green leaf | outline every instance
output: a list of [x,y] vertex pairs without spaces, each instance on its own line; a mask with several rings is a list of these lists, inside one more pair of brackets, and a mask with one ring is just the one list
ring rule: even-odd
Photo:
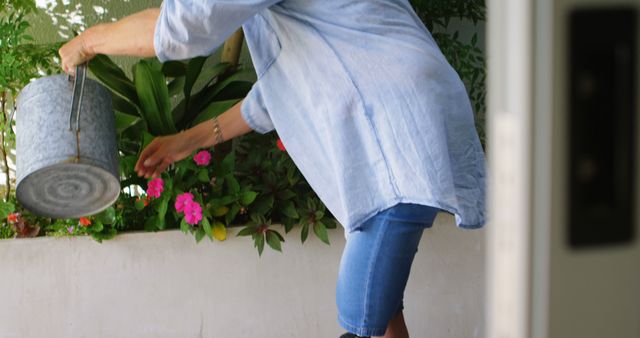
[[263,234],[256,234],[258,235],[254,236],[255,247],[256,247],[260,256],[261,256],[262,253],[264,249],[265,239]]
[[139,98],[143,116],[153,134],[158,135],[166,135],[173,134],[177,132],[171,113],[171,107],[168,89],[164,75],[157,70],[155,70],[149,62],[142,60],[137,64],[135,72],[135,87]]
[[104,228],[104,224],[98,220],[94,220],[93,224],[91,226],[91,231],[96,232],[101,232]]
[[122,69],[115,64],[108,56],[100,54],[94,57],[88,64],[89,69],[96,77],[100,81],[113,91],[121,95],[136,105],[138,102],[138,95],[135,86],[132,81],[128,79]]
[[205,234],[205,232],[203,228],[199,228],[196,230],[195,237],[197,243],[198,243],[204,238]]
[[5,219],[7,218],[9,214],[13,213],[15,210],[15,205],[11,202],[6,202],[0,201],[0,217],[1,219]]
[[185,79],[185,83],[183,91],[185,99],[185,111],[189,111],[190,107],[189,104],[192,89],[198,78],[200,74],[205,61],[206,61],[206,57],[195,57],[188,62]]
[[[168,208],[169,201],[171,196],[170,195],[170,194],[165,192],[161,197],[157,206],[157,212],[158,218],[163,220],[165,219]],[[165,184],[169,185],[167,181]]]
[[321,241],[327,244],[330,244],[326,227],[322,222],[316,222],[313,226],[314,231],[317,237],[321,239]]
[[240,206],[238,203],[234,203],[232,204],[231,204],[229,212],[225,215],[225,219],[228,224],[231,223],[238,213],[240,208]]
[[123,131],[136,124],[140,122],[140,118],[132,115],[130,115],[116,111],[115,114],[116,130],[118,134],[122,133]]
[[136,117],[140,117],[139,108],[128,100],[116,94],[112,94],[112,101],[113,109],[118,112]]
[[284,189],[286,190],[279,191],[277,194],[277,198],[281,200],[287,200],[296,197],[296,193],[289,189]]
[[186,74],[187,68],[187,67],[184,62],[180,61],[167,61],[162,64],[162,73],[167,77],[171,77],[175,78],[182,77]]
[[[185,79],[184,77],[178,77],[171,81],[168,85],[169,97],[173,97],[183,92],[184,89]],[[174,121],[176,121],[176,117],[173,113]]]
[[238,236],[247,236],[255,234],[257,230],[255,226],[248,226],[239,231],[237,235]]
[[215,222],[213,225],[213,237],[220,241],[225,241],[227,237],[227,229],[223,223],[219,222]]
[[282,252],[280,238],[282,237],[279,237],[276,231],[271,230],[267,230],[266,235],[267,244],[273,249]]
[[205,232],[212,241],[213,238],[211,225],[208,220],[205,216],[202,220],[202,225]]
[[293,201],[286,201],[283,206],[281,210],[284,215],[290,218],[294,219],[298,219],[299,215],[294,205]]
[[234,194],[234,195],[239,193],[240,189],[240,187],[239,183],[235,177],[232,175],[230,174],[225,177],[230,193]]
[[205,168],[199,169],[197,177],[200,182],[206,183],[210,182],[210,178],[208,172],[209,171]]
[[245,206],[247,206],[251,204],[256,198],[258,194],[257,192],[251,191],[247,191],[242,194],[241,203]]
[[220,115],[225,112],[241,100],[235,99],[231,100],[217,101],[212,102],[198,114],[190,125],[193,126],[213,118]]
[[143,210],[146,206],[143,198],[136,200],[135,205],[134,205],[136,210],[139,211]]
[[302,243],[304,243],[308,237],[309,230],[309,226],[308,224],[304,224],[302,228],[301,235],[301,239]]
[[220,217],[226,215],[229,210],[229,208],[225,206],[223,206],[216,208],[212,213],[214,217]]
[[116,216],[115,208],[111,206],[112,207],[109,207],[103,211],[96,215],[96,219],[100,222],[106,224],[112,224],[115,222]]
[[190,230],[191,228],[189,224],[187,223],[185,218],[182,218],[180,225],[180,228],[183,233],[187,234]]
[[144,227],[146,232],[147,231],[154,231],[158,230],[157,227],[158,218],[157,215],[154,215],[146,219]]

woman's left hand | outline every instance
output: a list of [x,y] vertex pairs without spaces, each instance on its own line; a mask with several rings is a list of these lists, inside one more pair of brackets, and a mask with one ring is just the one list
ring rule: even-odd
[[154,177],[158,177],[168,166],[174,162],[179,161],[189,156],[197,147],[184,131],[173,135],[156,137],[142,152],[135,166],[135,170],[139,176],[144,176],[145,178]]

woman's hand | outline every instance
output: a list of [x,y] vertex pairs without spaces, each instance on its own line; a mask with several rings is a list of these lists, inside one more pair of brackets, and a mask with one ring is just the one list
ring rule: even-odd
[[173,135],[156,137],[142,152],[135,166],[135,170],[139,176],[144,176],[145,178],[154,177],[158,177],[171,163],[184,159],[197,149],[197,147],[184,131]]
[[91,28],[81,35],[77,36],[65,44],[59,49],[59,53],[61,60],[61,67],[64,72],[68,74],[74,75],[76,66],[86,62],[93,58],[96,54],[88,47],[87,38],[91,33]]

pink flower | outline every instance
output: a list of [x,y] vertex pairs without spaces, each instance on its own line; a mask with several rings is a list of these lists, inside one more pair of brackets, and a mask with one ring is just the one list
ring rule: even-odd
[[278,148],[279,149],[284,152],[285,150],[286,152],[286,148],[285,148],[283,143],[281,139],[278,139],[276,143]]
[[185,206],[184,211],[185,215],[185,219],[188,224],[195,225],[199,223],[202,218],[202,210],[200,204],[196,202],[191,201],[190,203]]
[[211,159],[211,155],[208,151],[204,150],[203,150],[195,154],[193,158],[195,162],[198,166],[205,166],[209,164]]
[[73,226],[69,226],[68,228],[67,226],[67,230],[69,234],[72,234],[74,230],[74,227]]
[[147,194],[152,197],[155,198],[159,198],[164,189],[164,183],[162,179],[160,178],[155,178],[148,182]]
[[185,208],[190,204],[193,203],[194,195],[188,192],[178,195],[176,199],[175,206],[176,211],[181,212],[179,213],[184,212]]

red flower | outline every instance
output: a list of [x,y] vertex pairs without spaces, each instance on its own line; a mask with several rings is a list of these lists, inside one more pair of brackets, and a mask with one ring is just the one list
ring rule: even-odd
[[12,213],[7,216],[7,220],[12,223],[16,222],[18,219],[19,214],[17,213]]
[[277,142],[277,146],[280,150],[284,152],[285,150],[286,152],[286,148],[285,148],[283,143],[281,139],[278,139]]
[[88,218],[82,217],[79,219],[79,223],[83,226],[87,227],[87,226],[91,225],[91,221]]

